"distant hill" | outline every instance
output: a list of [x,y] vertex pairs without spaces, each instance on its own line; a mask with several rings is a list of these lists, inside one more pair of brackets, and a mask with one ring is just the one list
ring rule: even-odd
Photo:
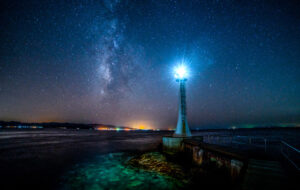
[[123,126],[118,126],[103,124],[91,124],[71,123],[65,123],[55,122],[35,123],[30,123],[14,121],[0,121],[0,126],[3,128],[27,128],[25,127],[32,128],[57,128],[76,129],[99,129],[103,128],[108,129],[114,129],[118,128],[122,130],[123,129],[134,129],[129,127]]

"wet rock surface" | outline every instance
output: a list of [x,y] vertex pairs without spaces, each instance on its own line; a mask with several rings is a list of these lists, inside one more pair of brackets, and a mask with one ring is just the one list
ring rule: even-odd
[[150,171],[157,172],[161,174],[173,177],[179,179],[183,180],[187,182],[186,178],[188,177],[183,167],[178,164],[168,161],[167,160],[166,156],[158,152],[147,152],[149,153],[142,154],[138,156],[134,157],[128,161],[128,164],[134,167],[142,168],[142,169]]
[[232,183],[228,169],[224,167],[220,167],[216,162],[207,162],[200,166],[197,166],[188,160],[184,160],[184,155],[178,155],[174,157],[174,154],[171,158],[159,152],[149,152],[135,156],[128,160],[127,164],[136,168],[142,169],[148,171],[154,172],[164,176],[171,177],[181,182],[181,186],[180,189],[200,189],[198,188],[220,189],[224,188],[227,189],[240,189],[236,184]]
[[[96,158],[87,162],[78,164],[69,170],[63,177],[61,181],[60,189],[66,190],[71,189],[79,190],[84,189],[88,190],[107,189],[177,189],[181,189],[185,188],[185,184],[182,181],[167,175],[164,175],[160,172],[154,169],[150,170],[146,170],[139,167],[134,167],[133,165],[129,164],[130,160],[135,160],[134,155],[126,153],[111,153],[96,157]],[[157,159],[144,159],[145,162],[149,163],[153,163],[153,161],[158,159],[163,160],[162,156],[155,153],[149,157]],[[150,155],[148,154],[143,157],[147,157]]]

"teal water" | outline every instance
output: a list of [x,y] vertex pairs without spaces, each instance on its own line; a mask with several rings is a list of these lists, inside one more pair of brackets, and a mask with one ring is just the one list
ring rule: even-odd
[[65,190],[74,189],[94,190],[107,189],[180,189],[184,186],[181,182],[171,177],[162,175],[155,172],[147,171],[130,166],[126,164],[126,160],[127,161],[132,157],[125,153],[111,153],[105,155],[99,156],[91,161],[75,165],[74,167],[63,176],[61,184],[61,189]]

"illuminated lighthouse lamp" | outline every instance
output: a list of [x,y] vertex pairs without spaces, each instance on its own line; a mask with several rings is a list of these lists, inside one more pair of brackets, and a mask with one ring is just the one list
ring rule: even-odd
[[176,67],[175,66],[174,72],[175,70],[175,76],[174,74],[175,79],[182,80],[186,79],[188,75],[188,73],[187,69],[184,65],[180,65]]

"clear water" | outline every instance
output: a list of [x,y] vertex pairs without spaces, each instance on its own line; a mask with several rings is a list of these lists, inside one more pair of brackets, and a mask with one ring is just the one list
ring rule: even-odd
[[184,186],[181,182],[171,177],[162,175],[155,172],[147,171],[130,166],[126,165],[126,161],[132,157],[125,153],[111,153],[105,155],[99,156],[91,161],[75,165],[74,167],[63,176],[61,189],[65,190],[72,189],[98,190],[103,189],[180,189]]

